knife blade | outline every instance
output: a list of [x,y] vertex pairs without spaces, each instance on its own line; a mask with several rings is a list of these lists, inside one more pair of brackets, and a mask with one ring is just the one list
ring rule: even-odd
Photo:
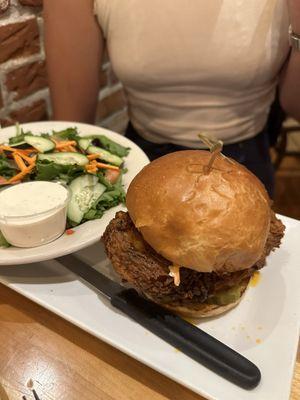
[[170,312],[153,302],[142,297],[133,289],[127,289],[107,277],[71,254],[57,259],[62,265],[85,281],[94,288],[106,297],[110,299],[111,304],[116,308],[159,337],[191,358],[224,378],[241,387],[249,390],[255,388],[259,383],[261,379],[261,373],[257,366],[240,354],[204,331],[186,321],[177,315]]

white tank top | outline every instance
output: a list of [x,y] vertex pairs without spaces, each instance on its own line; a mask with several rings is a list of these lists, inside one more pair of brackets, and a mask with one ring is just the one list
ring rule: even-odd
[[254,136],[262,130],[266,122],[275,91],[278,74],[289,52],[288,33],[289,17],[285,0],[102,0],[95,0],[95,11],[104,35],[113,69],[123,84],[127,98],[130,118],[134,126],[144,138],[157,143],[170,142],[191,147],[202,147],[196,135],[200,132],[211,134],[227,143],[232,143]]

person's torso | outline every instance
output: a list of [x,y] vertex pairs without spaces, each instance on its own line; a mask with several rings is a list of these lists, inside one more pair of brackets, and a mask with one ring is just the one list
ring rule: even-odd
[[179,144],[195,145],[195,134],[201,130],[212,132],[223,140],[230,142],[254,135],[263,127],[273,98],[276,78],[288,52],[288,14],[285,0],[184,0],[96,0],[95,9],[106,40],[110,58],[115,72],[124,85],[128,98],[130,115],[134,124],[146,138],[155,141],[172,141]]

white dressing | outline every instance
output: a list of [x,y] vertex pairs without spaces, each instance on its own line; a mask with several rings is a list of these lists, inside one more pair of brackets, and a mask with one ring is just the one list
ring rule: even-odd
[[68,190],[59,183],[38,181],[15,185],[0,192],[0,229],[3,235],[10,244],[19,247],[33,247],[45,244],[56,239],[64,232],[66,224],[66,213],[68,198]]

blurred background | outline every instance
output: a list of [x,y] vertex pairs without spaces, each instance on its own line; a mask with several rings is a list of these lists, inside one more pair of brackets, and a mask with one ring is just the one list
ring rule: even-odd
[[[43,42],[42,0],[0,0],[0,120],[2,128],[17,123],[21,123],[51,119],[51,108],[47,83],[46,64]],[[278,141],[271,150],[272,157],[276,171],[276,190],[274,202],[274,207],[276,212],[295,218],[300,219],[300,124],[286,116],[280,131]],[[108,58],[106,56],[99,74],[101,79],[101,89],[99,93],[99,99],[96,123],[109,129],[122,133],[127,123],[126,104],[123,95],[121,86],[111,68]]]

